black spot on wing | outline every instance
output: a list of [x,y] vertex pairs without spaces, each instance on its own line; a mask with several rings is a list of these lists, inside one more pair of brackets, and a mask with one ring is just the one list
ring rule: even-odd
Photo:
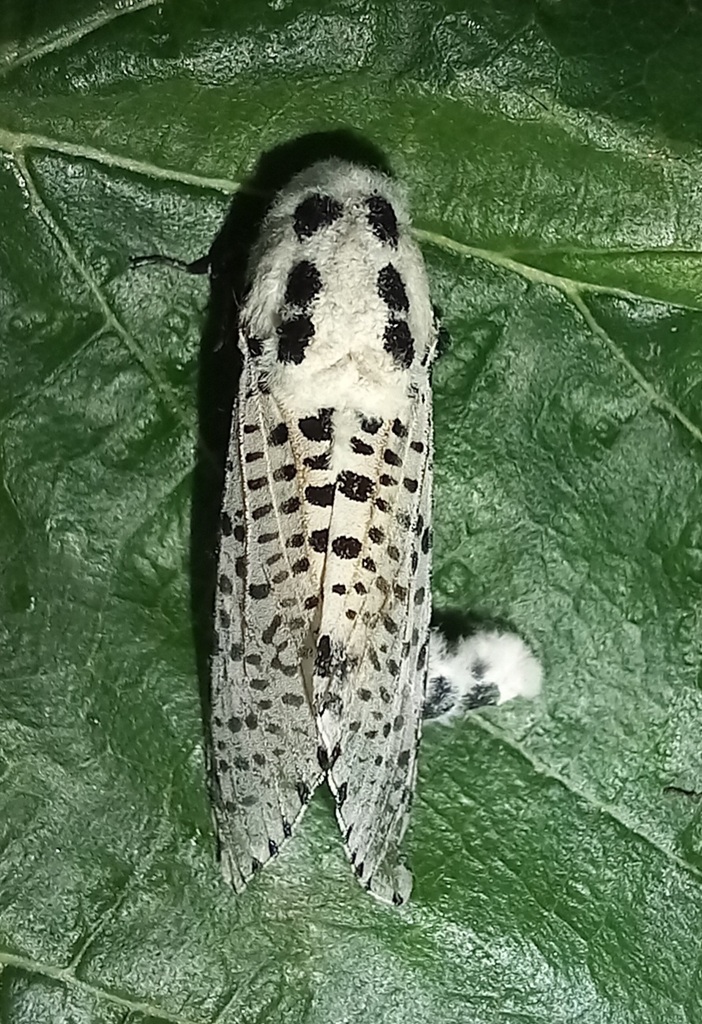
[[283,422],[281,422],[272,430],[269,436],[269,440],[272,445],[277,446],[283,445],[287,442],[289,435],[288,426]]
[[374,487],[374,483],[371,478],[363,474],[359,474],[349,470],[344,470],[339,474],[337,484],[339,492],[349,499],[358,502],[364,502],[368,501],[373,493]]
[[366,199],[368,222],[373,232],[380,241],[388,243],[393,247],[397,247],[399,235],[397,219],[392,205],[383,197],[379,195],[373,195]]
[[304,465],[311,469],[318,469],[323,470],[329,468],[329,460],[330,462],[329,452],[325,452],[321,454],[313,456],[308,456],[304,458]]
[[362,547],[361,543],[357,538],[346,536],[338,536],[333,539],[331,546],[332,550],[339,558],[348,559],[353,559],[359,556]]
[[382,420],[378,418],[372,418],[361,417],[361,429],[365,432],[372,435],[376,434],[382,426]]
[[298,423],[301,432],[308,440],[319,441],[327,440],[331,439],[332,431],[332,419],[333,409],[329,408],[323,408],[314,416],[301,418]]
[[329,675],[331,666],[331,643],[330,638],[326,633],[318,639],[315,663],[316,672],[323,676]]
[[278,361],[284,364],[301,364],[304,358],[306,349],[315,332],[314,325],[310,317],[302,314],[280,324],[278,328]]
[[426,663],[428,646],[428,641],[425,640],[420,649],[418,653],[417,660],[417,669],[420,670],[424,669]]
[[373,455],[374,451],[373,447],[360,439],[356,437],[352,437],[351,442],[351,449],[355,454],[364,455]]
[[319,529],[313,531],[310,535],[310,546],[315,552],[322,553],[326,551],[328,543],[328,529]]
[[301,241],[312,236],[316,232],[322,228],[330,225],[342,215],[343,209],[341,203],[327,195],[317,193],[307,197],[297,207],[294,213],[293,225],[296,236]]
[[322,286],[321,276],[315,264],[308,260],[302,260],[293,266],[289,274],[286,287],[285,298],[286,303],[304,308],[313,300],[320,291]]
[[334,484],[330,483],[325,485],[317,486],[308,485],[305,490],[306,500],[311,504],[320,507],[327,507],[333,505],[334,495]]
[[377,281],[378,292],[380,297],[393,312],[407,312],[409,308],[409,301],[403,281],[397,269],[390,263],[379,270]]
[[294,479],[297,474],[296,466],[292,463],[277,468],[273,474],[273,479],[276,481],[284,481],[289,482]]

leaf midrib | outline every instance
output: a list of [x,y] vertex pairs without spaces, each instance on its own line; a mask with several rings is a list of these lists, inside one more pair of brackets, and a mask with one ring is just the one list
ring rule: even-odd
[[[653,296],[646,293],[609,285],[603,285],[545,271],[516,257],[546,258],[561,255],[577,255],[587,258],[633,256],[702,258],[701,250],[664,247],[622,248],[557,247],[542,249],[509,249],[498,251],[469,245],[440,233],[414,228],[417,239],[460,255],[479,259],[516,273],[531,282],[553,287],[570,296],[573,291],[606,295],[637,301],[662,302],[670,308],[702,312],[702,306]],[[161,181],[188,185],[204,191],[212,191],[228,196],[248,187],[240,181],[224,177],[203,175],[161,166],[148,161],[139,160],[94,147],[33,133],[14,132],[0,127],[0,151],[18,161],[29,151],[34,150],[87,160],[105,167],[123,170]]]

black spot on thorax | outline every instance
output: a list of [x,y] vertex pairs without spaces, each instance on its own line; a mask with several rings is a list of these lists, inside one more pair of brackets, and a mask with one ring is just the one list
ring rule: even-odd
[[368,222],[373,232],[380,241],[388,243],[393,247],[397,247],[399,236],[398,224],[395,212],[388,200],[379,195],[373,195],[366,199]]
[[322,285],[321,276],[315,264],[308,260],[302,260],[293,266],[288,276],[285,295],[285,303],[304,308],[312,301],[321,290]]
[[388,264],[379,270],[377,281],[378,292],[380,297],[393,312],[407,312],[409,308],[409,302],[405,287],[399,272],[392,264]]
[[301,314],[283,322],[278,328],[278,361],[284,364],[300,365],[304,361],[305,352],[315,332],[314,325],[310,317]]
[[399,366],[406,369],[410,367],[414,358],[414,342],[408,324],[403,320],[390,320],[384,331],[384,348]]
[[316,232],[322,228],[330,225],[342,215],[343,209],[341,204],[330,196],[317,193],[307,197],[298,205],[294,213],[293,227],[297,238],[301,241],[312,236]]

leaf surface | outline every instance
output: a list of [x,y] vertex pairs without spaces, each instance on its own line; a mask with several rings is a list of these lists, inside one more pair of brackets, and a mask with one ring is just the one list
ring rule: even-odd
[[[693,3],[344,0],[63,2],[7,0],[0,15],[0,955],[1,1024],[254,1024],[258,1022],[424,1024],[699,1024],[702,1020],[702,804],[702,672],[702,318],[699,60],[702,20]],[[220,882],[205,784],[202,745],[208,583],[221,454],[233,386],[228,351],[215,348],[222,320],[205,280],[154,266],[129,271],[129,256],[158,250],[189,260],[206,251],[228,216],[243,250],[262,202],[250,179],[272,186],[294,162],[334,145],[380,149],[410,193],[416,228],[450,341],[436,371],[435,601],[438,607],[506,618],[543,655],[547,687],[539,702],[484,712],[455,728],[426,734],[409,850],[415,874],[414,900],[401,913],[377,907],[351,878],[323,797],[279,862],[238,900]]]

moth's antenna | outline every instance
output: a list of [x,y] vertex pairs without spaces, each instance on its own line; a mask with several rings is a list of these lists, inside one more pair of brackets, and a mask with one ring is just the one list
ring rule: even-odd
[[184,272],[195,275],[209,274],[211,267],[211,258],[209,253],[204,256],[190,262],[162,254],[154,254],[130,257],[130,270],[146,265],[158,264],[172,267]]

